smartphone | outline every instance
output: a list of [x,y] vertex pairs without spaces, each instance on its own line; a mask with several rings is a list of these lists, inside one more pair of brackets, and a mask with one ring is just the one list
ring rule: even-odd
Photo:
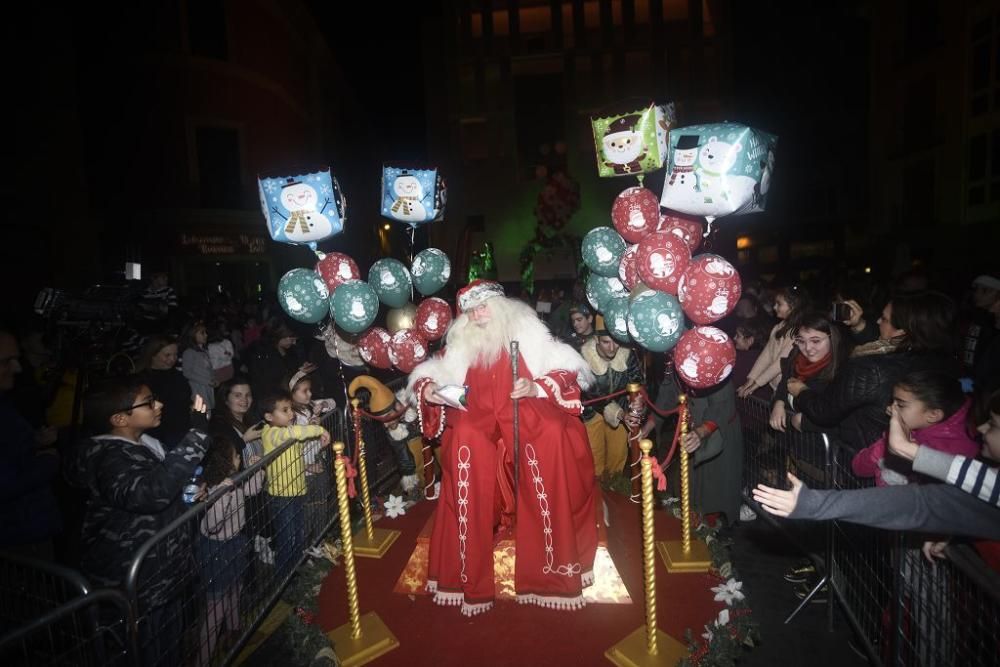
[[833,303],[832,316],[833,321],[838,322],[844,322],[851,318],[851,309],[846,303],[840,302]]

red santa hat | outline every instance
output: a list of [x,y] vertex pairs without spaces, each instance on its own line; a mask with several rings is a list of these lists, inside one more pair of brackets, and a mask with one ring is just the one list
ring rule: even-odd
[[480,305],[492,297],[505,295],[504,288],[497,282],[488,280],[476,279],[457,292],[457,300],[460,311],[465,312]]

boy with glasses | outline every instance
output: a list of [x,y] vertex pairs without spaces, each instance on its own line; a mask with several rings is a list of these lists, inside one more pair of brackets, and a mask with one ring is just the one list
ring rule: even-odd
[[[116,378],[86,396],[85,419],[100,434],[79,444],[68,461],[66,475],[71,484],[89,491],[82,529],[81,569],[94,586],[123,586],[131,562],[141,545],[185,511],[182,490],[200,462],[209,443],[204,401],[197,395],[192,406],[192,421],[201,425],[189,431],[179,443],[169,451],[146,431],[160,425],[163,405],[147,386],[134,377]],[[184,629],[181,598],[185,576],[194,569],[189,533],[179,529],[154,545],[141,565],[138,578],[140,641],[144,664],[178,664]]]

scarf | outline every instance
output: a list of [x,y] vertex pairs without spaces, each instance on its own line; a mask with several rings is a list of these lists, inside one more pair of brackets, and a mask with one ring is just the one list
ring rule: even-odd
[[292,212],[288,220],[285,230],[286,235],[293,233],[297,225],[300,226],[302,233],[309,233],[308,218],[306,211],[298,210]]
[[802,353],[795,356],[794,365],[794,376],[802,381],[806,381],[815,377],[832,362],[832,355],[828,354],[815,362],[810,362]]
[[880,339],[875,340],[855,347],[851,353],[851,357],[860,357],[874,355],[891,353],[896,351],[898,347],[898,342],[894,341],[884,341]]

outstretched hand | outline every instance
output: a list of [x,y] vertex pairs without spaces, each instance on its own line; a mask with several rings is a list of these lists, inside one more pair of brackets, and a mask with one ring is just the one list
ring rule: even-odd
[[777,489],[760,484],[752,491],[753,498],[769,513],[782,517],[787,517],[796,509],[798,498],[804,483],[789,471],[786,476],[792,485],[792,489],[788,491]]
[[537,397],[539,389],[538,388],[533,381],[525,378],[519,378],[514,382],[513,390],[510,395],[510,399],[517,399],[529,397]]

